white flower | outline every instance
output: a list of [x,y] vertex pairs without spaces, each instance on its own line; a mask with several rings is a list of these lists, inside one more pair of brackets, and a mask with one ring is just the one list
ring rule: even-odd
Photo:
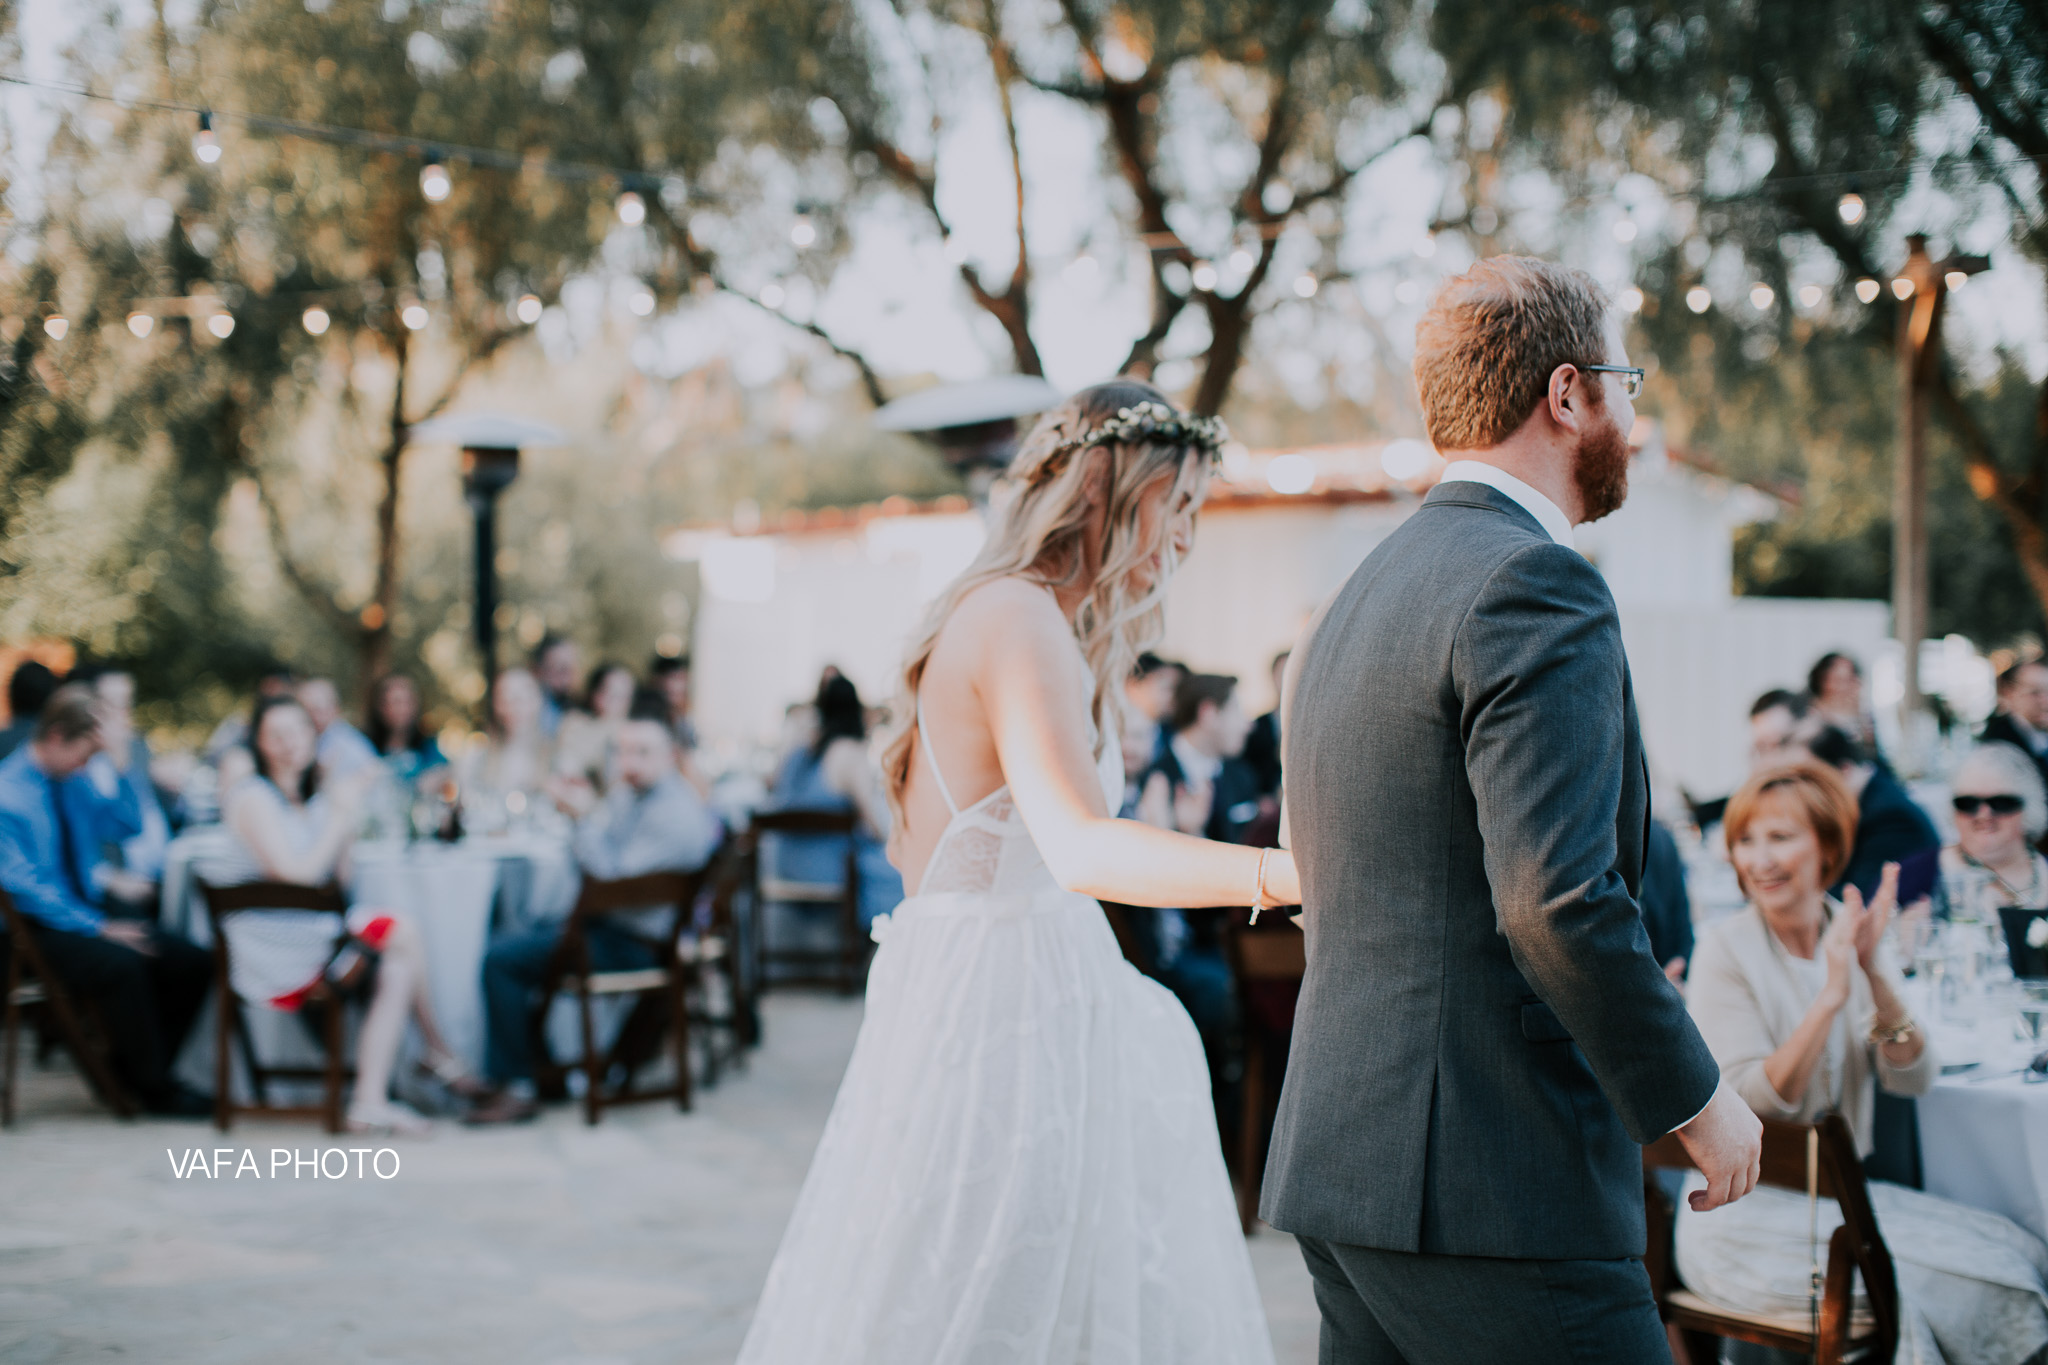
[[2025,935],[2028,945],[2036,949],[2048,947],[2048,918],[2035,918],[2030,922]]

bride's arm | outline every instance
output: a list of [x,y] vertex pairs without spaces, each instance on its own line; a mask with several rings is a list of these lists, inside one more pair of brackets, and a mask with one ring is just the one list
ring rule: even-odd
[[[995,617],[982,617],[975,685],[987,715],[1006,784],[1054,879],[1066,890],[1110,901],[1147,906],[1198,907],[1250,904],[1261,851],[1201,839],[1110,816],[1085,735],[1090,702],[1085,674],[1068,663],[1073,651],[1071,629],[1048,597],[1035,591]],[[1268,904],[1296,904],[1300,889],[1290,854],[1274,849],[1268,856],[1265,882]]]

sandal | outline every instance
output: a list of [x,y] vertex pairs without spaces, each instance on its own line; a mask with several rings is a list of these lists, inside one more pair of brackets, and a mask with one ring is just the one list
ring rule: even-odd
[[433,1127],[430,1121],[404,1106],[388,1103],[376,1110],[350,1111],[345,1123],[346,1130],[352,1134],[396,1137],[423,1138],[432,1134]]
[[438,1056],[425,1056],[419,1062],[417,1068],[420,1073],[437,1079],[457,1098],[474,1103],[489,1098],[498,1089],[486,1081],[472,1074],[460,1060],[451,1054],[442,1054]]

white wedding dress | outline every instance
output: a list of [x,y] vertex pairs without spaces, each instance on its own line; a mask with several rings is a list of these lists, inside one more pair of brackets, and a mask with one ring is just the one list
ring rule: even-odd
[[[1057,886],[1004,788],[961,810],[939,776],[920,714],[920,740],[951,815],[917,894],[875,924],[876,951],[856,1047],[739,1358],[743,1365],[1270,1365],[1271,1344],[1220,1150],[1204,1056],[1194,1025],[1174,996],[1126,963],[1097,902]],[[1108,745],[1099,770],[1112,810],[1124,787],[1118,746]]]

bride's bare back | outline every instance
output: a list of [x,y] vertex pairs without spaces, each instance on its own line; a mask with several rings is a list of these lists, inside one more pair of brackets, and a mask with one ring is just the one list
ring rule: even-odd
[[[1067,891],[1130,904],[1192,907],[1249,904],[1257,868],[1257,851],[1198,839],[1113,818],[1098,782],[1091,711],[1093,682],[1060,604],[1048,588],[1018,578],[1004,578],[980,586],[961,599],[936,640],[921,687],[924,728],[912,761],[903,795],[905,818],[890,851],[914,896],[952,812],[930,773],[934,758],[954,799],[963,808],[1005,785],[1053,878]],[[1291,859],[1283,854],[1271,858],[1267,873],[1268,903],[1293,903],[1300,895]]]

